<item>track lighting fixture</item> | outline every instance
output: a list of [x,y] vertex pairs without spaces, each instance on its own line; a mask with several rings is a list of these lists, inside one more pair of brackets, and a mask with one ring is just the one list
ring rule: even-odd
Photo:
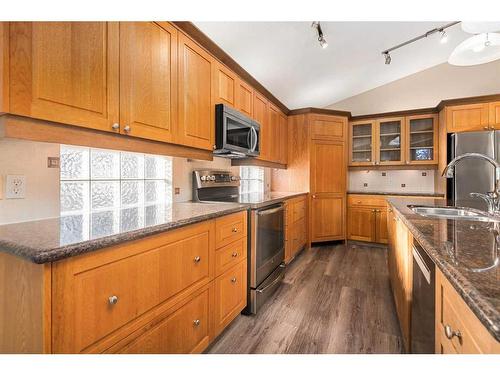
[[315,28],[317,32],[318,36],[318,40],[321,47],[322,48],[324,49],[328,47],[328,44],[323,34],[321,26],[319,21],[313,21],[311,27]]
[[455,21],[450,23],[449,23],[440,27],[430,30],[423,34],[413,38],[409,40],[399,44],[386,50],[382,51],[382,55],[384,56],[385,60],[385,64],[388,65],[391,63],[391,59],[390,52],[391,52],[402,47],[415,42],[421,39],[426,38],[431,35],[437,33],[441,33],[440,42],[442,44],[446,43],[448,39],[448,36],[444,30],[461,22],[459,21]]
[[385,63],[386,65],[390,65],[391,61],[392,60],[390,55],[389,52],[385,52],[387,53],[384,53],[385,59]]

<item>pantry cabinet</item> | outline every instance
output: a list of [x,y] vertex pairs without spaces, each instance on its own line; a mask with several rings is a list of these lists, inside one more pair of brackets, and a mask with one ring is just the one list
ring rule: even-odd
[[116,22],[11,22],[10,27],[10,75],[9,79],[10,99],[9,112],[13,114],[100,130],[118,132],[120,128],[119,123],[119,71],[120,57],[119,53],[120,25]]

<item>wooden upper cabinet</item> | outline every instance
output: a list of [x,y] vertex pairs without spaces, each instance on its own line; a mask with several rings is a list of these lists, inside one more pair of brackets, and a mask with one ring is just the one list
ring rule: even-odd
[[312,114],[311,117],[311,135],[312,139],[321,140],[344,141],[346,136],[347,128],[347,120],[345,117],[337,116],[326,115],[316,114]]
[[455,132],[474,131],[489,130],[489,113],[490,109],[488,103],[477,103],[475,104],[469,104],[446,107],[446,116],[447,132]]
[[249,117],[253,117],[253,105],[254,95],[252,87],[243,81],[238,78],[236,89],[236,109],[240,111]]
[[112,131],[112,125],[119,121],[119,24],[114,22],[12,22],[10,26],[10,112],[14,114],[101,130]]
[[500,101],[495,102],[489,103],[489,126],[495,129],[500,129]]
[[179,98],[178,128],[176,136],[177,142],[188,146],[210,150],[213,149],[215,133],[215,109],[212,100],[212,65],[214,61],[212,57],[196,43],[183,34],[179,32],[178,41],[178,56],[179,71],[178,78],[179,84],[178,88]]
[[165,22],[158,23],[150,22],[121,22],[120,27],[120,132],[134,136],[161,141],[172,141],[174,133],[173,127],[176,122],[177,104],[177,29]]
[[260,125],[260,154],[258,158],[264,160],[269,160],[270,156],[271,147],[270,140],[269,119],[268,110],[268,103],[267,99],[259,94],[258,92],[254,91],[253,104],[254,104],[253,111],[253,117]]
[[281,158],[281,154],[280,147],[281,149],[280,128],[280,113],[278,109],[273,105],[269,103],[269,110],[268,112],[269,116],[268,127],[267,125],[268,130],[266,135],[268,140],[269,148],[269,156],[268,160],[274,162],[280,162]]
[[311,147],[311,191],[313,194],[320,193],[331,193],[344,194],[346,189],[345,145],[340,142],[318,141],[313,141]]
[[375,121],[360,121],[358,122],[353,122],[349,124],[349,165],[355,166],[370,165],[375,164],[375,151],[373,146],[375,141]]
[[405,154],[404,150],[406,146],[405,139],[405,132],[404,130],[405,122],[403,117],[397,117],[393,118],[378,119],[375,124],[375,141],[374,145],[375,151],[375,164],[380,165],[395,165],[404,164],[405,160]]
[[288,141],[287,143],[288,135],[288,125],[287,116],[281,113],[279,118],[280,136],[279,135],[280,143],[280,155],[279,162],[282,164],[287,164],[288,158]]
[[220,63],[215,61],[213,65],[214,69],[213,76],[214,98],[214,104],[220,104],[220,103],[229,105],[236,108],[236,102],[238,82],[237,76],[230,70]]
[[424,115],[407,116],[405,129],[406,133],[407,146],[406,149],[406,164],[438,164],[438,116],[434,114]]

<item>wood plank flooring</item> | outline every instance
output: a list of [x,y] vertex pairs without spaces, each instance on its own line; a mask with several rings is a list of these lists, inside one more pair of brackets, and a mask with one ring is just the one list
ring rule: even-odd
[[283,284],[256,316],[239,316],[208,350],[208,353],[296,353],[403,353],[403,344],[390,289],[387,265],[387,250],[383,247],[378,247],[357,243],[329,246],[314,247],[305,251],[290,264]]

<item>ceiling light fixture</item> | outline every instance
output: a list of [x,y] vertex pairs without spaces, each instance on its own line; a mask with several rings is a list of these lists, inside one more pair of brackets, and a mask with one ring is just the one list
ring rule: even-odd
[[482,64],[494,61],[500,59],[500,33],[482,33],[473,36],[460,43],[451,54],[448,60],[448,64],[459,66],[470,66]]
[[385,59],[385,64],[388,65],[390,64],[391,60],[389,53],[395,50],[407,45],[428,37],[433,34],[441,32],[441,43],[446,43],[447,39],[447,34],[446,36],[445,29],[446,29],[460,23],[460,21],[455,21],[450,23],[449,23],[440,27],[430,30],[423,34],[385,50],[381,52]]
[[318,40],[321,47],[322,48],[324,49],[328,47],[328,44],[323,34],[321,26],[319,21],[313,21],[311,27],[312,27],[316,29],[318,36]]

